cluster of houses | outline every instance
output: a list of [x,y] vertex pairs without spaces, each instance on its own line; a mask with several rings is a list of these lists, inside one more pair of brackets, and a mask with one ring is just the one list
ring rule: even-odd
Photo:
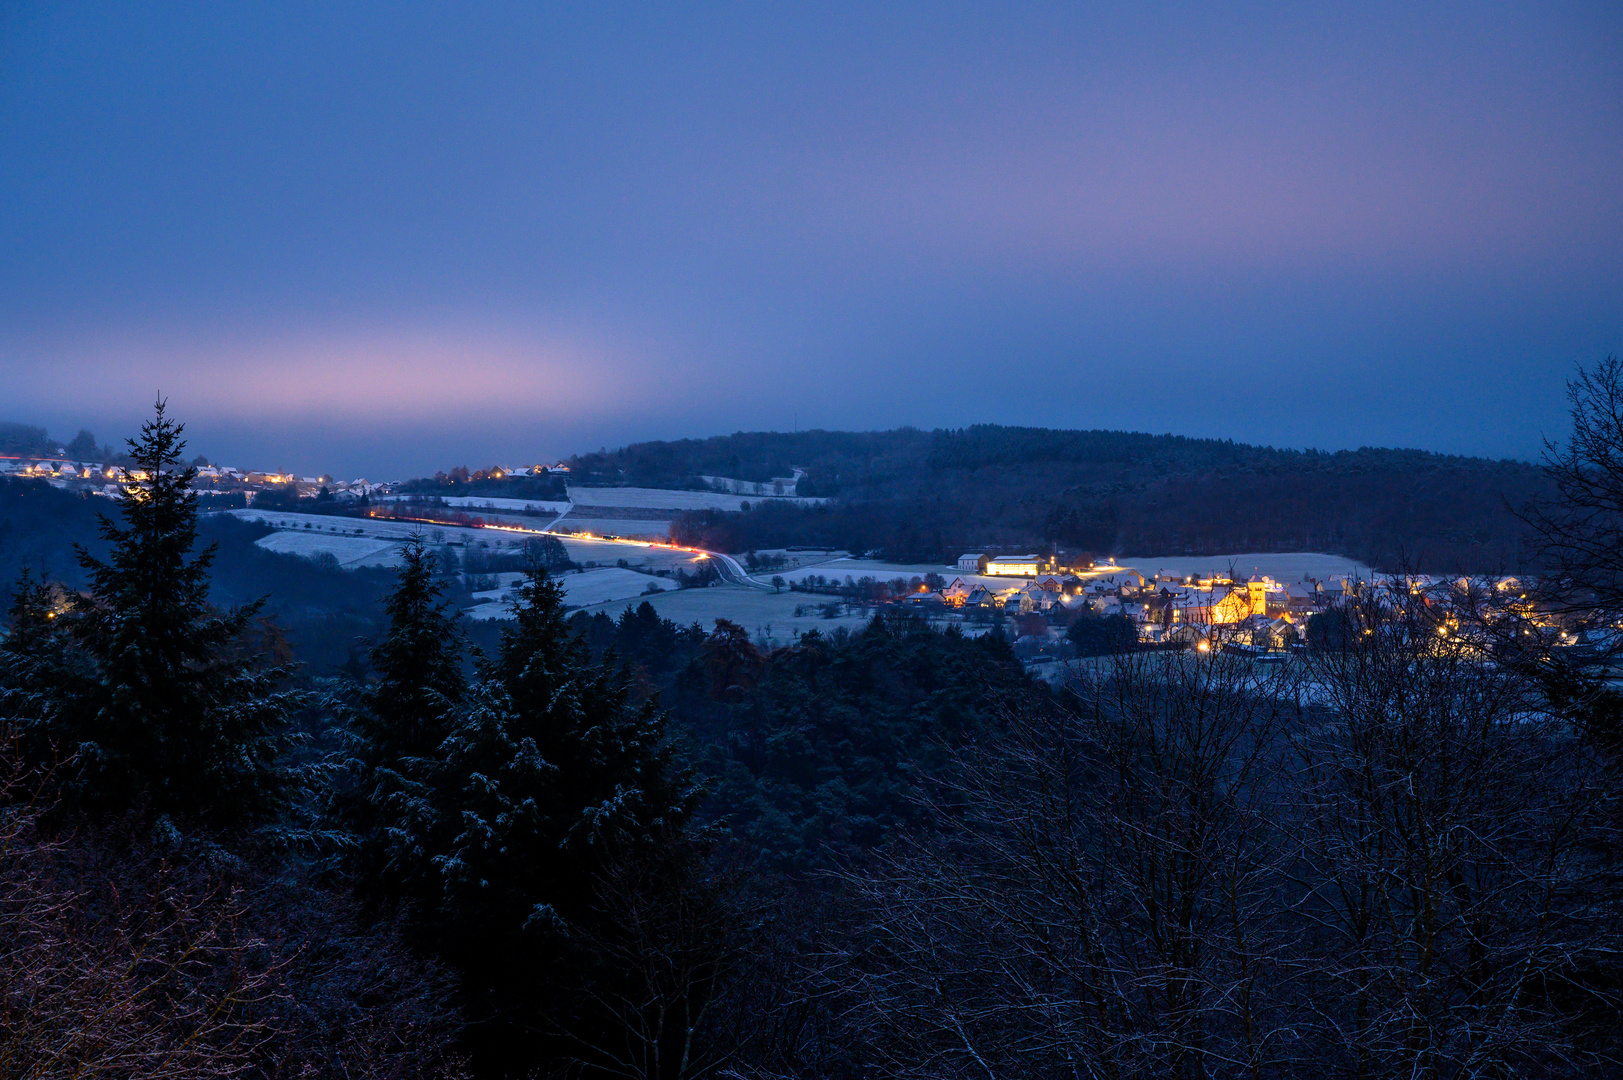
[[[295,489],[301,497],[317,495],[323,487],[337,499],[357,499],[382,487],[362,479],[343,481],[330,476],[310,477],[271,471],[245,471],[227,466],[199,465],[194,485],[201,493],[218,495],[241,490],[250,503],[257,491]],[[46,459],[0,459],[0,475],[43,479],[55,486],[111,495],[119,495],[127,484],[147,479],[143,472],[115,464],[50,458]]]
[[[1076,572],[1055,569],[1052,559],[1039,555],[993,556],[966,553],[956,564],[962,574],[937,591],[922,587],[903,602],[923,615],[958,613],[976,622],[998,617],[1022,617],[1022,637],[1056,637],[1078,617],[1122,617],[1131,623],[1143,643],[1196,645],[1210,641],[1218,627],[1226,640],[1242,639],[1278,649],[1299,639],[1303,620],[1352,594],[1360,586],[1358,580],[1341,576],[1284,583],[1259,575],[1242,582],[1216,576],[1200,578],[1161,574],[1147,578],[1137,571],[1107,569]],[[1009,577],[1024,579],[1003,589],[985,577]]]
[[93,490],[114,494],[121,490],[123,485],[147,478],[143,472],[111,464],[53,459],[0,459],[0,475],[39,479],[43,479],[57,487],[83,489],[87,487]]
[[[1339,575],[1288,583],[1260,575],[1237,581],[1221,575],[1184,577],[1163,573],[1148,578],[1134,570],[1109,567],[1073,572],[1055,569],[1043,556],[966,556],[957,564],[966,573],[936,590],[918,586],[903,602],[924,615],[959,616],[970,622],[1012,621],[1016,629],[1016,651],[1032,661],[1066,655],[1065,630],[1080,618],[1118,618],[1131,625],[1140,644],[1201,649],[1279,651],[1304,642],[1307,619],[1373,589],[1375,602],[1388,607],[1402,597],[1421,603],[1440,637],[1461,636],[1467,609],[1479,614],[1484,604],[1495,604],[1522,620],[1528,632],[1540,634],[1557,647],[1580,648],[1605,638],[1607,649],[1623,646],[1623,633],[1573,630],[1526,599],[1525,585],[1514,577],[1471,579],[1413,574],[1375,575],[1370,579]],[[1023,576],[1005,588],[988,577]]]
[[[282,497],[294,493],[300,498],[320,496],[323,491],[339,503],[392,493],[396,488],[395,483],[374,483],[363,478],[345,481],[329,475],[304,476],[284,471],[243,470],[228,466],[198,463],[193,488],[201,495],[242,495],[245,504],[252,506],[260,493],[273,492]],[[42,479],[54,486],[109,496],[119,496],[128,484],[146,479],[140,471],[105,462],[69,460],[65,457],[44,458],[0,458],[0,475]],[[570,469],[566,462],[495,468],[476,474],[480,477],[567,475]]]

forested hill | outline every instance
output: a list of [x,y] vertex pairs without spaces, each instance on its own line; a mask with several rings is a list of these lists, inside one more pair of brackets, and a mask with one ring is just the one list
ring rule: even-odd
[[740,433],[707,439],[643,443],[573,458],[574,482],[693,487],[701,474],[760,481],[804,468],[798,494],[832,496],[833,504],[813,511],[770,503],[743,515],[691,514],[676,524],[682,538],[733,551],[804,543],[883,551],[896,559],[940,561],[970,549],[1056,545],[1108,554],[1216,554],[1239,551],[1312,549],[1342,553],[1380,566],[1415,565],[1434,571],[1522,569],[1521,527],[1512,511],[1543,490],[1543,474],[1535,464],[1379,448],[1331,452],[1253,446],[1232,441],[1112,431],[1076,431],[979,425],[959,430],[867,432]]
[[645,442],[570,458],[572,480],[578,483],[665,487],[703,486],[698,477],[712,474],[758,483],[789,475],[794,467],[815,469],[824,487],[901,475],[918,468],[929,454],[932,434],[909,428],[883,432],[834,432],[815,430],[795,433],[743,432],[709,438]]

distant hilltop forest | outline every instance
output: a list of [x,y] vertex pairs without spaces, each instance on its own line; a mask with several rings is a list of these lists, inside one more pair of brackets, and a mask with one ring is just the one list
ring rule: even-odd
[[[1155,557],[1307,550],[1345,555],[1384,570],[1485,573],[1536,570],[1525,559],[1519,509],[1549,491],[1542,467],[1528,462],[1465,457],[1403,449],[1293,450],[1171,435],[979,425],[955,430],[755,432],[688,440],[647,442],[575,456],[540,475],[459,469],[398,485],[400,492],[471,494],[562,501],[568,487],[614,486],[687,489],[715,488],[719,480],[768,487],[772,493],[824,499],[818,506],[774,498],[751,499],[749,509],[684,511],[671,522],[671,538],[685,544],[734,553],[797,546],[880,553],[896,563],[951,563],[963,552],[1053,550],[1108,556]],[[35,426],[0,422],[0,457],[53,456],[114,461],[124,457],[85,431],[62,443]]]
[[98,443],[94,436],[88,430],[80,430],[72,439],[60,441],[51,437],[45,428],[14,422],[0,421],[0,457],[65,457],[80,460],[112,461],[124,459],[124,453]]
[[978,425],[958,430],[864,432],[739,433],[705,439],[639,443],[571,458],[571,484],[701,488],[707,475],[759,482],[801,471],[793,494],[830,498],[822,507],[766,499],[743,512],[697,511],[681,515],[671,526],[675,540],[735,552],[802,545],[880,551],[897,562],[945,562],[968,550],[1060,547],[1106,555],[1215,555],[1246,551],[1315,550],[1342,554],[1380,568],[1478,572],[1525,569],[1518,509],[1546,489],[1539,465],[1408,450],[1370,448],[1332,452],[1284,449],[1170,435]]

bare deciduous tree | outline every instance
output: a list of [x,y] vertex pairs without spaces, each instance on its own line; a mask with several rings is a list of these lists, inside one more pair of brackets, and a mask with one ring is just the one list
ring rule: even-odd
[[1607,890],[1593,847],[1606,828],[1601,768],[1577,736],[1512,669],[1491,662],[1476,643],[1445,633],[1421,596],[1401,586],[1369,590],[1352,609],[1348,639],[1314,659],[1310,678],[1323,721],[1294,733],[1300,791],[1280,820],[1289,822],[1295,841],[1293,912],[1307,924],[1300,999],[1321,1060],[1333,1072],[1360,1077],[1568,1074],[1592,1057],[1555,1001],[1572,996],[1585,971],[1617,943],[1597,902]]
[[1609,962],[1620,944],[1604,762],[1515,667],[1494,663],[1480,642],[1452,634],[1424,593],[1403,583],[1367,590],[1346,616],[1346,632],[1313,659],[1273,668],[1237,657],[1157,654],[1126,657],[1086,682],[1072,699],[1019,710],[1000,737],[963,754],[932,795],[932,827],[846,875],[859,921],[833,940],[843,963],[824,986],[857,1058],[877,1075],[955,1077],[1301,1076],[1390,1077],[1566,1076],[1617,1067],[1618,1048],[1600,1017],[1618,1015]]
[[631,1080],[684,1080],[713,1075],[744,1060],[759,1061],[772,1056],[763,1046],[796,1011],[785,985],[764,986],[756,975],[777,957],[764,926],[769,907],[747,887],[748,865],[686,840],[659,851],[623,852],[613,858],[599,883],[598,904],[603,929],[590,938],[591,950],[603,963],[580,987],[583,1020],[563,1034],[580,1048],[571,1066],[587,1074],[625,1077]]
[[1623,617],[1623,361],[1611,354],[1590,369],[1581,369],[1568,386],[1572,431],[1565,444],[1546,439],[1545,472],[1555,486],[1555,497],[1529,509],[1523,518],[1534,532],[1533,553],[1541,564],[1540,580],[1545,599],[1584,617],[1596,612],[1612,623]]
[[1279,856],[1265,815],[1283,745],[1278,734],[1296,710],[1283,673],[1231,658],[1164,654],[1124,656],[1070,702],[1011,715],[1005,739],[970,750],[936,796],[937,831],[900,846],[850,881],[869,920],[851,950],[846,985],[880,1068],[896,1076],[1165,1076],[1262,1075],[1282,1054],[1284,1033],[1269,987],[1278,982],[1282,927],[1269,918]]

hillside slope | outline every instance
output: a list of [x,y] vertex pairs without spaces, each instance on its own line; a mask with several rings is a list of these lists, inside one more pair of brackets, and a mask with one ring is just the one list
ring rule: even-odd
[[686,542],[732,551],[805,544],[882,550],[895,560],[940,562],[974,548],[1063,547],[1103,554],[1218,554],[1228,551],[1325,550],[1383,567],[1405,564],[1439,572],[1522,570],[1521,526],[1512,511],[1545,490],[1543,473],[1531,463],[1378,448],[1333,452],[1280,449],[1216,440],[1112,431],[1072,431],[980,425],[960,430],[868,432],[740,433],[708,439],[637,444],[573,458],[574,483],[689,486],[703,473],[757,480],[804,468],[799,494],[833,496],[827,507],[756,505],[748,513],[696,512],[678,517],[672,533]]

